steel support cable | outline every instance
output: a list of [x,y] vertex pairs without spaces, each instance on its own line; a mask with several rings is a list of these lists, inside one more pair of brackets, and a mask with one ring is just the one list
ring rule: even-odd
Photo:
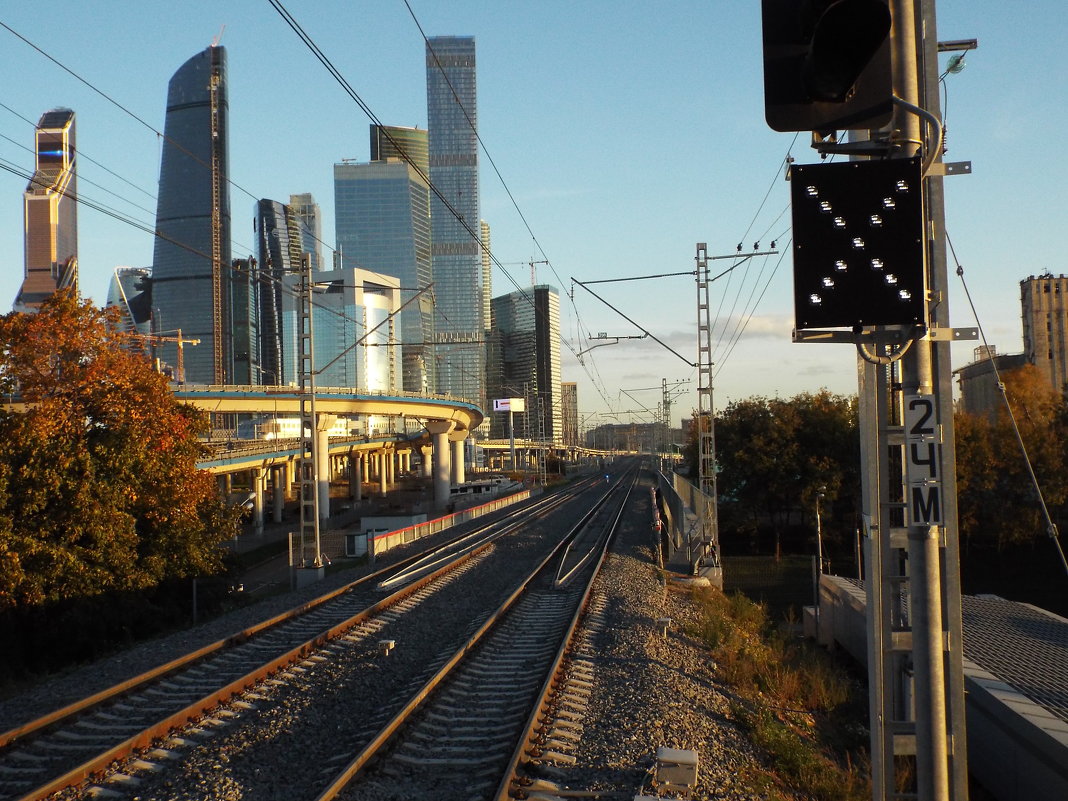
[[[785,255],[785,248],[780,254],[780,259],[775,265],[764,284],[759,295],[753,304],[744,322],[739,328],[735,336],[731,341],[729,345],[726,353],[717,363],[717,368],[712,375],[713,382],[716,380],[724,365],[729,358],[752,318],[756,308],[758,307],[777,272]],[[788,240],[787,247],[791,244]]]
[[[990,357],[989,360],[1015,436],[1018,445],[1047,526],[1047,534],[1054,545],[1066,574],[1068,577],[1068,561],[1059,540],[1059,530],[1052,518],[1046,503],[1044,495],[1034,470],[1007,394],[1006,388],[994,358]],[[964,269],[957,257],[947,232],[946,239],[956,267],[956,273],[960,280],[977,326],[984,347],[989,355],[989,346],[973,300],[964,277]]]
[[[107,101],[155,134],[159,138],[167,142],[200,165],[210,170],[211,165],[207,163],[158,130],[87,80],[78,74],[2,21],[0,25],[10,33]],[[228,175],[227,182],[254,200],[260,199],[230,179]]]

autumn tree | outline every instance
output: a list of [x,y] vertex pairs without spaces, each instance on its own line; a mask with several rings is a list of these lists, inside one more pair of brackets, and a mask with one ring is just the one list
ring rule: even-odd
[[[999,552],[1014,544],[1033,543],[1048,531],[1034,485],[1006,407],[1001,406],[992,418],[959,413],[955,417],[955,429],[960,538],[966,548],[991,548]],[[1007,399],[1047,506],[1056,521],[1064,516],[1068,498],[1068,406],[1036,367],[1028,365],[1002,375]]]
[[165,380],[132,345],[131,336],[116,330],[115,319],[67,291],[54,294],[35,314],[12,313],[0,318],[0,391],[8,402],[0,411],[0,610],[118,591],[151,588],[167,579],[214,573],[222,567],[219,543],[235,534],[236,518],[220,499],[213,478],[195,465],[204,452],[197,435],[206,429],[207,415],[176,401]]

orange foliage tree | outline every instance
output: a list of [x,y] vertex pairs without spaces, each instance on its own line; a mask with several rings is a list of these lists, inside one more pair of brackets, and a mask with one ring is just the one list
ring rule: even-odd
[[197,435],[207,428],[207,415],[176,401],[165,380],[132,345],[132,336],[116,329],[115,318],[68,292],[57,292],[34,314],[11,313],[0,318],[0,389],[6,402],[0,409],[0,610],[116,591],[146,589],[167,579],[215,573],[221,568],[220,542],[234,535],[237,520],[218,495],[213,477],[195,466],[204,452]]

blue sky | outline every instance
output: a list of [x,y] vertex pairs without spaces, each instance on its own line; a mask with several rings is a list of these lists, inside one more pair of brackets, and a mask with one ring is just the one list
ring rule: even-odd
[[[671,388],[675,422],[696,406],[696,292],[692,276],[679,276],[591,287],[639,327],[570,282],[692,271],[696,242],[707,242],[710,256],[789,240],[789,189],[781,169],[788,153],[801,163],[817,161],[806,136],[771,132],[764,123],[759,2],[487,2],[409,0],[426,35],[474,35],[478,41],[479,133],[505,185],[482,154],[482,216],[491,224],[494,255],[506,266],[494,270],[494,295],[529,284],[532,259],[540,282],[561,290],[564,379],[579,382],[580,408],[588,423],[649,418],[665,378]],[[151,126],[162,131],[167,81],[180,64],[220,35],[229,57],[231,190],[235,255],[251,252],[253,200],[312,191],[323,209],[325,241],[333,240],[332,164],[343,159],[368,160],[368,121],[265,0],[90,3],[54,0],[45,15],[35,3],[6,4],[0,20]],[[1060,2],[996,3],[989,0],[942,0],[938,5],[939,39],[979,39],[964,71],[945,81],[948,161],[972,161],[973,175],[946,179],[946,225],[990,341],[1003,353],[1021,350],[1018,281],[1032,274],[1067,272],[1060,236],[1068,220],[1068,170],[1062,153],[1068,103],[1062,54],[1068,43],[1068,16]],[[157,135],[2,28],[0,66],[6,76],[0,104],[0,162],[31,170],[32,125],[43,111],[61,105],[77,111],[81,195],[153,225],[160,148]],[[851,346],[792,344],[791,262],[787,254],[754,260],[712,285],[716,406],[752,395],[787,396],[804,391],[856,392],[855,356]],[[287,0],[286,6],[384,123],[426,125],[424,43],[403,1]],[[151,264],[152,236],[85,208],[78,218],[82,292],[102,303],[114,266]],[[0,170],[0,308],[10,308],[23,273],[22,201],[25,179]],[[645,337],[583,352],[589,335],[640,336],[643,327],[685,359]],[[949,299],[954,326],[976,325],[955,276]],[[955,346],[954,367],[970,361],[972,342]]]

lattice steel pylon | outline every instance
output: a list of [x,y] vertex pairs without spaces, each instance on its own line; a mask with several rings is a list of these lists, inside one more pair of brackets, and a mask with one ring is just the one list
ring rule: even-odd
[[[301,434],[299,469],[300,505],[300,567],[321,567],[321,558],[319,518],[318,434],[317,430],[313,308],[312,304],[313,278],[310,254],[305,253],[303,259],[299,283],[298,371],[299,375]],[[314,543],[314,552],[310,560],[306,553],[309,542]]]
[[707,243],[696,243],[698,340],[697,370],[698,374],[698,402],[697,433],[699,478],[699,487],[710,499],[708,513],[702,523],[704,541],[711,544],[714,559],[718,560],[720,553],[718,531],[718,507],[716,481],[716,469],[711,348],[711,325],[709,295],[709,277]]
[[218,67],[213,67],[210,79],[210,117],[211,151],[210,161],[212,202],[211,217],[211,239],[212,243],[211,264],[213,314],[213,370],[214,382],[219,385],[227,383],[227,372],[224,355],[224,298],[223,285],[224,271],[229,265],[222,264],[222,154],[225,143],[224,132],[220,130],[219,99],[222,77]]

